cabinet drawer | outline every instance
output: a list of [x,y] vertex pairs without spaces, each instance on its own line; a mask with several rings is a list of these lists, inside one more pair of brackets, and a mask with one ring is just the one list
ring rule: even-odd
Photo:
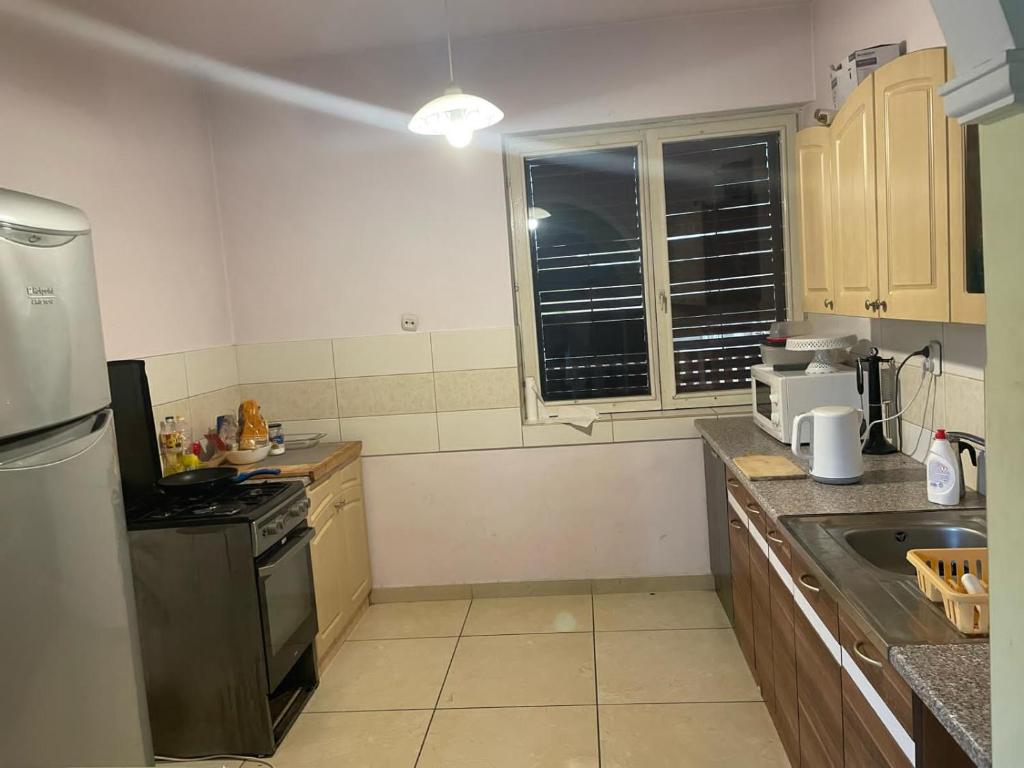
[[758,529],[762,536],[766,533],[766,514],[763,509],[735,476],[731,473],[727,473],[727,478],[726,482],[729,494],[738,504],[752,524]]
[[844,762],[842,692],[841,668],[839,663],[798,605],[795,612],[794,630],[797,677],[800,765],[816,768],[843,768]]
[[734,610],[734,630],[741,649],[752,672],[756,675],[756,664],[754,644],[753,610],[751,588],[751,575],[749,553],[749,534],[745,525],[739,519],[731,508],[728,516],[730,549],[732,570],[732,590]]
[[770,567],[770,602],[772,655],[774,683],[775,708],[770,712],[778,734],[792,765],[799,766],[799,719],[794,627],[794,603],[792,595],[775,568]]
[[807,565],[801,553],[793,549],[791,555],[792,564],[791,571],[795,590],[804,598],[824,624],[831,635],[838,640],[839,632],[838,604],[823,588],[818,579]]
[[786,539],[782,532],[780,527],[774,522],[768,521],[765,537],[769,547],[782,564],[787,572],[791,571],[792,565],[792,549],[790,544]]
[[751,540],[748,544],[749,552],[751,586],[756,677],[767,709],[771,714],[775,707],[775,683],[773,669],[770,588],[770,566],[767,556],[757,543]]
[[323,480],[308,487],[307,494],[310,501],[309,522],[315,527],[315,523],[320,519],[329,504],[340,493],[341,485],[339,475],[335,473]]
[[876,712],[849,675],[845,668],[842,673],[843,723],[843,740],[845,768],[912,768],[913,764],[897,743]]
[[875,646],[844,611],[840,609],[840,642],[846,655],[857,667],[908,734],[913,733],[913,694],[908,685],[890,664],[884,652]]

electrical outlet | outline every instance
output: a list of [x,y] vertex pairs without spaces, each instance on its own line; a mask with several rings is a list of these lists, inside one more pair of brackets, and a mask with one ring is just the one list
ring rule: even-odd
[[924,370],[929,373],[937,377],[942,375],[942,345],[940,341],[932,340],[927,343],[930,351],[929,357],[924,360]]
[[403,331],[414,332],[418,330],[419,322],[418,316],[413,314],[403,314],[401,318],[401,326]]

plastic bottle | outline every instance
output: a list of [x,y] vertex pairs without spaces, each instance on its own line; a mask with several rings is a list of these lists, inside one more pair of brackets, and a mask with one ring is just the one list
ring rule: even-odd
[[962,479],[959,475],[957,458],[953,451],[953,447],[948,440],[944,429],[938,429],[935,434],[934,439],[926,458],[927,488],[927,495],[930,502],[946,505],[955,505],[959,502]]

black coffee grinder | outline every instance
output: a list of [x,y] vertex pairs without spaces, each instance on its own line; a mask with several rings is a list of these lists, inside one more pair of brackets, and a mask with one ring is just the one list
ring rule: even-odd
[[898,448],[885,437],[883,424],[881,374],[883,366],[893,366],[894,358],[881,358],[876,347],[871,347],[871,354],[857,359],[857,391],[862,397],[864,390],[864,372],[866,367],[868,386],[868,405],[865,424],[871,425],[862,453],[872,455],[883,455],[897,452]]

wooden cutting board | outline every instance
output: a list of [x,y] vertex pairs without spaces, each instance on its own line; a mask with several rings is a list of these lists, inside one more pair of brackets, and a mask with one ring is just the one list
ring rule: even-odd
[[749,455],[736,458],[735,463],[740,470],[752,480],[791,479],[806,477],[806,472],[795,463],[785,456],[773,455]]

